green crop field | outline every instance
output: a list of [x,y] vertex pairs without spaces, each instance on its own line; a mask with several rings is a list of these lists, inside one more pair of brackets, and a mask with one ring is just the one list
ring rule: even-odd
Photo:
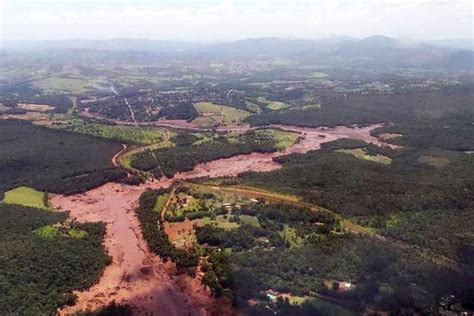
[[58,125],[54,125],[54,128],[85,134],[108,139],[118,140],[124,142],[142,144],[152,144],[161,142],[166,139],[166,130],[155,128],[148,128],[136,126],[124,126],[95,123],[90,122],[80,119],[72,119],[64,124]]
[[99,88],[105,83],[98,79],[77,78],[73,78],[58,76],[53,76],[51,77],[42,79],[34,82],[33,85],[38,88],[43,90],[44,92],[51,93],[65,92],[74,94],[78,94],[83,93],[90,90],[94,90]]
[[18,187],[18,188],[5,192],[5,196],[3,200],[4,203],[12,204],[16,204],[24,206],[33,207],[43,209],[47,209],[47,205],[45,205],[44,200],[45,193],[33,189],[28,187]]
[[243,225],[244,224],[245,224],[256,227],[260,227],[260,224],[258,218],[254,216],[246,215],[240,215],[239,217]]
[[159,213],[161,213],[161,212],[165,206],[168,200],[169,196],[169,194],[162,194],[164,195],[159,195],[155,204],[154,210]]
[[392,161],[392,159],[383,155],[378,154],[376,155],[370,155],[365,152],[364,149],[360,148],[356,148],[354,149],[339,149],[335,151],[339,152],[349,154],[359,159],[385,164],[390,164]]
[[280,150],[285,149],[289,147],[295,143],[298,136],[298,134],[297,133],[280,130],[271,128],[272,129],[262,129],[256,130],[256,134],[260,136],[266,136],[272,139],[275,143],[275,147]]
[[43,226],[35,230],[34,233],[41,238],[47,240],[51,240],[60,236],[61,233],[60,232],[58,227],[51,225],[45,225],[47,226]]
[[242,122],[246,118],[252,113],[239,109],[227,106],[219,105],[209,102],[201,102],[194,105],[196,109],[201,115],[192,122],[202,125],[208,126],[212,126],[222,124],[234,124]]

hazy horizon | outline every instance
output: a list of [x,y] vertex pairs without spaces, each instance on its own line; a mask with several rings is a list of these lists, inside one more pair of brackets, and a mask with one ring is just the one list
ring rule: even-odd
[[397,40],[403,41],[405,40],[409,42],[411,41],[420,43],[427,42],[425,43],[443,41],[466,41],[470,40],[474,42],[474,38],[460,37],[433,39],[416,39],[395,37],[383,34],[373,34],[359,37],[342,34],[336,34],[332,35],[311,38],[309,37],[296,37],[274,36],[247,37],[223,39],[207,40],[190,39],[168,38],[158,38],[136,37],[115,37],[95,39],[93,38],[75,38],[53,39],[46,38],[42,39],[0,39],[5,43],[24,43],[55,42],[78,41],[104,41],[127,40],[149,41],[178,42],[193,44],[204,44],[202,45],[217,43],[226,43],[249,40],[277,39],[282,40],[304,40],[313,41],[329,39],[344,38],[357,40],[361,40],[372,37],[381,36]]
[[217,42],[266,37],[305,39],[315,39],[341,35],[362,38],[373,35],[383,35],[399,39],[423,41],[454,39],[473,39],[473,4],[467,0],[446,1],[414,0],[341,1],[281,0],[274,1],[260,0],[256,1],[216,0],[194,1],[142,1],[138,3],[126,0],[104,1],[91,0],[85,1],[22,1],[0,0],[0,16],[2,20],[0,34],[0,41],[33,41],[79,39],[101,40],[122,38],[183,41],[192,42]]

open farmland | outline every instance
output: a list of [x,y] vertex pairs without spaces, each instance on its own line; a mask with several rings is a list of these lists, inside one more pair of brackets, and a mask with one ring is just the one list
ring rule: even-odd
[[48,207],[47,203],[47,195],[43,192],[38,191],[31,188],[25,187],[19,187],[12,190],[5,192],[3,202],[9,204],[15,204],[29,207],[33,207],[41,209],[45,209]]
[[115,140],[127,143],[142,144],[148,145],[149,144],[158,143],[164,140],[167,136],[168,132],[164,129],[133,126],[124,126],[95,122],[79,119],[71,119],[71,120],[54,125],[52,127],[62,130],[95,136],[102,138]]
[[250,112],[244,110],[238,109],[231,107],[222,105],[218,105],[210,102],[203,102],[195,104],[196,111],[197,110],[200,116],[192,121],[195,123],[204,126],[215,126],[222,125],[237,124],[241,123],[244,119],[250,116]]

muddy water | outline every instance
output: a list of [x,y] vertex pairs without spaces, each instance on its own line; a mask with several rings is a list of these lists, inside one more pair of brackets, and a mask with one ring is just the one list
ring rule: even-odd
[[212,177],[237,175],[246,171],[269,171],[282,167],[272,158],[293,153],[301,153],[320,148],[321,144],[341,138],[353,138],[380,145],[387,145],[371,135],[369,131],[381,125],[359,128],[350,128],[346,127],[313,129],[284,126],[274,126],[287,130],[300,133],[299,142],[284,151],[266,154],[256,153],[217,160],[198,165],[194,170],[176,174],[174,178],[151,182],[138,186],[128,186],[123,184],[109,183],[85,193],[72,196],[52,196],[51,203],[55,208],[69,211],[71,216],[82,222],[104,222],[107,226],[104,244],[113,261],[105,270],[97,284],[85,291],[77,292],[78,300],[76,305],[62,309],[58,312],[63,315],[86,309],[94,309],[114,301],[133,305],[139,314],[153,311],[153,315],[209,315],[216,312],[221,315],[233,314],[226,302],[217,302],[203,289],[198,280],[185,277],[173,277],[173,264],[163,262],[149,251],[143,238],[139,223],[133,212],[140,194],[147,188],[167,187],[176,179],[187,179],[206,176]]

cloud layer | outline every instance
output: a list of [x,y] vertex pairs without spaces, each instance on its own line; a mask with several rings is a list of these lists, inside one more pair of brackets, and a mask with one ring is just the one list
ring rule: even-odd
[[219,40],[271,36],[312,38],[340,34],[362,37],[374,34],[383,34],[402,38],[429,39],[472,37],[473,31],[473,6],[471,0],[430,1],[426,0],[276,0],[237,1],[227,0],[214,1],[210,0],[156,1],[141,2],[120,0],[92,1],[27,1],[0,0],[1,24],[0,34],[3,39],[51,39],[84,38],[96,39],[126,37],[195,40],[200,41]]

